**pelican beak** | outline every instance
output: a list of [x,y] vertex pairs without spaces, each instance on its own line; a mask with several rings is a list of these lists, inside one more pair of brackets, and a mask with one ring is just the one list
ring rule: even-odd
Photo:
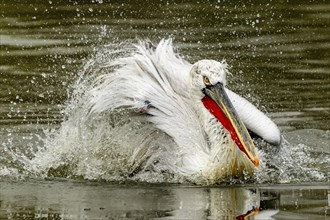
[[259,161],[257,152],[254,144],[247,129],[234,108],[225,91],[224,87],[222,83],[217,83],[219,84],[207,86],[204,91],[205,96],[202,100],[204,105],[222,124],[230,133],[232,138],[241,151],[245,153],[246,155],[256,167],[259,165]]

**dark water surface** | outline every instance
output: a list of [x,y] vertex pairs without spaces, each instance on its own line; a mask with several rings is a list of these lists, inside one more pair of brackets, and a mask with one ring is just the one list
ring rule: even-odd
[[[1,0],[0,5],[0,207],[0,219],[100,219],[129,218],[136,219],[159,218],[190,219],[234,219],[239,215],[259,214],[259,219],[269,219],[260,215],[264,214],[277,219],[329,219],[330,179],[330,12],[330,3],[326,1],[192,1],[106,1],[102,0],[80,1],[21,1]],[[270,178],[256,181],[262,186],[225,186],[209,188],[186,185],[120,184],[86,181],[76,182],[69,179],[96,179],[86,174],[67,174],[53,172],[50,176],[67,177],[64,181],[54,179],[43,181],[48,174],[38,175],[25,165],[41,147],[48,144],[45,140],[48,129],[58,129],[62,121],[67,117],[65,109],[70,109],[68,102],[74,94],[79,93],[74,85],[91,63],[97,63],[99,51],[108,46],[117,45],[122,42],[148,38],[155,42],[173,36],[175,48],[190,62],[205,59],[227,60],[231,67],[232,76],[228,79],[230,88],[248,99],[264,111],[279,125],[285,140],[279,155],[275,156],[276,172],[265,173]],[[101,175],[97,179],[108,180]],[[277,168],[277,164],[287,164]]]

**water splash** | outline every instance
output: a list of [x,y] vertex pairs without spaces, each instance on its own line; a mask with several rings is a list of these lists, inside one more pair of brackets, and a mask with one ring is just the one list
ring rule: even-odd
[[[51,177],[80,178],[92,180],[121,181],[129,180],[151,182],[183,182],[187,181],[184,177],[174,174],[143,171],[130,178],[130,158],[133,153],[134,146],[141,144],[144,140],[145,134],[156,132],[147,120],[141,120],[141,116],[137,119],[137,112],[127,111],[107,112],[87,118],[88,107],[86,103],[86,91],[90,90],[94,79],[99,76],[113,70],[106,67],[109,61],[129,55],[133,51],[129,43],[105,45],[101,50],[97,50],[92,58],[85,63],[72,89],[71,97],[65,105],[63,112],[65,120],[58,129],[43,131],[42,135],[37,135],[34,144],[25,146],[23,150],[12,147],[11,139],[7,137],[7,142],[2,145],[6,146],[0,160],[5,160],[0,167],[0,176],[11,176],[44,178]],[[256,141],[260,149],[260,154],[262,159],[260,168],[252,178],[244,177],[238,179],[229,177],[225,182],[230,184],[251,182],[258,183],[287,183],[307,181],[329,181],[329,176],[330,152],[314,152],[320,145],[311,146],[300,141],[296,142],[286,141],[296,134],[291,133],[284,137],[281,147],[275,148],[260,140]],[[170,141],[160,135],[159,139],[154,140],[148,144],[153,144],[160,140],[171,145]],[[329,132],[327,132],[324,137],[329,139]],[[308,135],[312,137],[313,133]],[[8,162],[12,161],[13,165]]]
[[[279,149],[275,149],[271,146],[265,146],[265,143],[258,145],[262,147],[261,153],[262,151],[264,165],[258,171],[255,175],[257,182],[266,183],[295,183],[306,182],[329,181],[328,171],[330,167],[330,160],[329,153],[321,152],[316,153],[314,148],[303,143],[290,142],[285,139],[290,139],[298,134],[295,132],[289,132],[284,135],[282,143]],[[311,134],[310,138],[314,137]]]

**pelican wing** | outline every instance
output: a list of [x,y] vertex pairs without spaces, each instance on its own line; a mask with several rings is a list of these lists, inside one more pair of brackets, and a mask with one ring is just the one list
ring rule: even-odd
[[279,145],[281,141],[280,131],[276,125],[272,120],[259,110],[252,104],[249,101],[228,89],[225,89],[236,110],[247,128],[268,142],[275,145]]

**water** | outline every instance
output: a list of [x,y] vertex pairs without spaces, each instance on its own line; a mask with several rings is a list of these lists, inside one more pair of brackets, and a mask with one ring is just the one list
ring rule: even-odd
[[[231,218],[246,211],[239,208],[241,199],[225,203],[220,201],[221,195],[234,195],[249,194],[243,202],[260,195],[259,204],[252,206],[267,210],[280,210],[272,217],[276,219],[313,218],[326,219],[329,214],[329,206],[327,202],[330,165],[330,63],[329,59],[330,37],[330,6],[327,2],[299,1],[263,2],[259,1],[234,3],[226,2],[163,2],[158,4],[146,2],[143,7],[137,1],[115,2],[108,3],[104,1],[59,3],[54,1],[5,1],[1,3],[0,32],[0,155],[0,217],[10,219],[41,218],[45,215],[53,219],[102,218],[148,218],[166,217],[199,218],[225,216]],[[109,117],[102,125],[105,131],[111,130],[107,138],[97,137],[98,130],[89,130],[86,136],[94,148],[85,148],[78,144],[84,141],[76,138],[76,128],[81,126],[77,109],[81,95],[88,87],[89,79],[101,73],[101,66],[113,57],[110,51],[121,46],[121,42],[148,38],[155,42],[173,36],[175,48],[191,63],[204,58],[220,60],[225,58],[232,67],[228,87],[247,98],[270,116],[280,126],[284,141],[280,149],[274,149],[259,141],[259,146],[268,165],[264,167],[251,179],[228,179],[215,188],[193,187],[182,179],[163,175],[142,175],[129,180],[122,175],[125,171],[125,152],[115,152],[103,146],[119,144],[126,140],[120,134],[132,124]],[[117,131],[110,128],[115,121],[121,126],[116,126]],[[142,185],[125,181],[150,182]],[[142,195],[138,201],[130,199]],[[188,205],[180,209],[180,202]],[[183,186],[172,184],[183,182]],[[265,194],[273,194],[269,199]],[[78,192],[87,192],[84,196]],[[260,204],[268,204],[266,208]]]
[[330,212],[328,197],[330,191],[330,187],[319,183],[314,186],[298,185],[293,186],[287,185],[266,186],[202,187],[179,185],[149,185],[128,183],[124,184],[116,184],[95,182],[50,180],[51,181],[9,182],[0,182],[0,194],[1,198],[0,213],[0,219],[241,219],[245,216],[250,216],[250,219],[270,219],[271,216],[276,216],[272,219],[327,219]]

